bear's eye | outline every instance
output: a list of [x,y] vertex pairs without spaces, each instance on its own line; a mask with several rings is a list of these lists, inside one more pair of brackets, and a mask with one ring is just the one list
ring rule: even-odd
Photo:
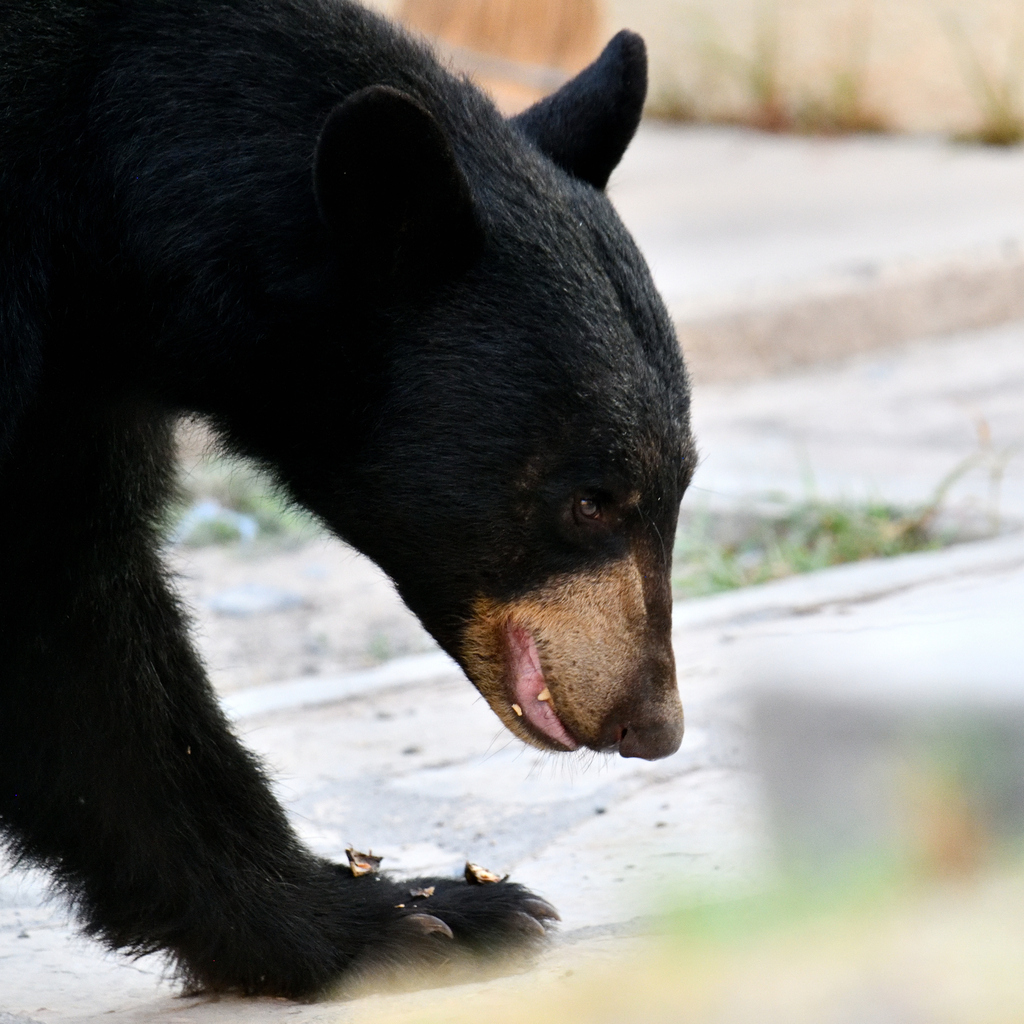
[[584,518],[590,520],[595,520],[599,518],[601,514],[601,507],[597,500],[587,497],[579,499],[577,503],[577,512]]

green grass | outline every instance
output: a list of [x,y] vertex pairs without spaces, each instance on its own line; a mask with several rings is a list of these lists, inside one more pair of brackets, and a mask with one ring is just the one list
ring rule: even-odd
[[323,530],[311,516],[292,504],[268,476],[243,461],[217,455],[207,455],[182,468],[179,484],[180,499],[169,510],[164,533],[169,538],[174,537],[188,513],[202,502],[215,501],[229,514],[225,517],[208,519],[195,524],[179,542],[191,547],[239,543],[243,538],[231,512],[249,518],[256,524],[258,541],[285,545],[299,543],[319,535]]
[[931,527],[935,509],[912,513],[883,503],[860,505],[809,500],[778,516],[752,517],[725,538],[710,514],[697,514],[681,524],[676,550],[673,586],[676,597],[697,597],[870,558],[887,557],[941,547],[953,538],[937,535]]

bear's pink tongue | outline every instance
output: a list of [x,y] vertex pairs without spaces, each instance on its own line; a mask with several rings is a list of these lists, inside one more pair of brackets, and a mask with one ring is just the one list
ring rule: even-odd
[[551,705],[550,700],[542,701],[537,698],[547,689],[534,638],[529,630],[510,623],[507,628],[507,636],[513,680],[513,700],[522,710],[524,716],[535,729],[558,744],[570,750],[576,750],[579,745],[568,733]]

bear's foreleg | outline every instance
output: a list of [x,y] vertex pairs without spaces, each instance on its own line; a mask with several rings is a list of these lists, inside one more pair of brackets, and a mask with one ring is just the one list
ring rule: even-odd
[[[520,886],[431,879],[402,884],[376,875],[359,877],[308,852],[292,831],[257,762],[232,735],[187,638],[186,623],[157,560],[158,522],[167,495],[172,452],[169,422],[147,409],[126,405],[114,413],[88,414],[71,406],[28,423],[14,470],[4,479],[0,525],[6,571],[0,602],[0,664],[3,668],[0,726],[0,822],[14,854],[47,867],[82,916],[87,930],[114,948],[135,952],[164,951],[172,957],[186,983],[195,988],[311,997],[348,976],[449,963],[461,949],[475,954],[535,946],[552,911]],[[410,890],[431,887],[434,895],[416,899]]]

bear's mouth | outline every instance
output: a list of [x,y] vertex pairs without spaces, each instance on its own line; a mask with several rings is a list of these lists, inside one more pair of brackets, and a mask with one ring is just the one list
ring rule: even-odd
[[555,710],[540,661],[535,638],[530,630],[509,620],[506,626],[506,641],[509,654],[508,669],[513,708],[516,714],[522,717],[531,730],[550,743],[564,750],[577,750],[580,744],[571,736]]

